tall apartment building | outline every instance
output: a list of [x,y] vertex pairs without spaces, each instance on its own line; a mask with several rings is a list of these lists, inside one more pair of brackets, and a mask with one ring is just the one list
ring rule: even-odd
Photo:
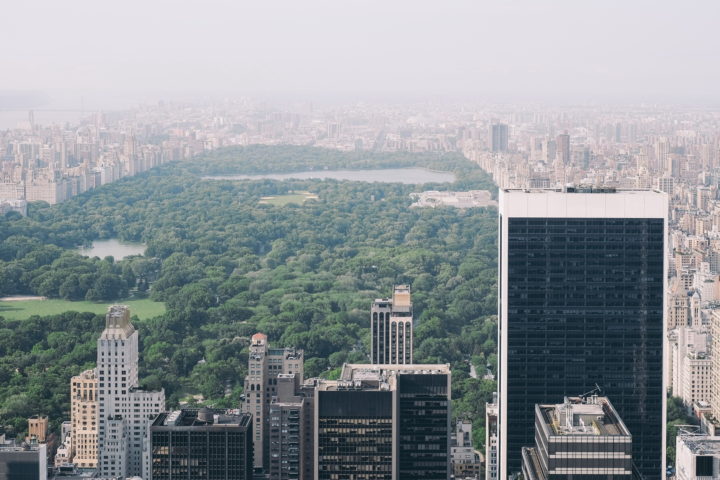
[[492,124],[489,129],[489,145],[492,152],[506,152],[508,149],[508,125],[499,123],[495,124]]
[[371,307],[371,362],[377,364],[413,364],[413,319],[411,294],[409,285],[395,285],[391,299],[375,299]]
[[448,480],[450,473],[450,370],[448,365],[365,365],[346,364],[338,381],[319,380],[315,394],[314,434],[315,438],[315,480],[350,478],[357,480]]
[[571,157],[570,144],[570,137],[568,133],[564,133],[557,136],[556,143],[557,149],[556,153],[558,161],[564,165],[569,165]]
[[687,290],[677,277],[672,281],[668,298],[667,326],[668,330],[673,330],[677,328],[691,325],[692,318],[690,300]]
[[155,419],[150,428],[151,441],[152,475],[152,480],[195,479],[251,480],[253,476],[252,419],[251,415],[229,410],[185,409],[178,411],[162,413]]
[[91,369],[71,378],[71,443],[72,447],[71,460],[78,468],[96,468],[98,456],[98,381],[96,369]]
[[[711,371],[710,379],[711,379],[710,389],[712,412],[715,422],[720,421],[720,349],[718,346],[719,341],[715,340],[710,345]],[[720,310],[713,310],[710,316],[710,335],[711,339],[720,339]]]
[[500,192],[499,341],[499,479],[521,470],[521,447],[533,444],[534,405],[549,402],[560,403],[568,392],[585,393],[598,384],[607,396],[614,399],[614,406],[633,436],[633,460],[642,478],[655,479],[664,476],[665,442],[665,381],[663,377],[665,253],[668,205],[665,193],[650,191],[616,191],[612,189],[568,188],[566,192],[504,190]]
[[669,342],[669,365],[671,383],[670,383],[672,394],[681,398],[686,406],[690,407],[698,401],[711,402],[711,375],[712,361],[709,354],[709,334],[704,328],[681,327],[668,334]]
[[535,447],[523,447],[522,452],[523,461],[522,468],[524,480],[561,480],[570,478],[580,480],[633,480],[632,444],[633,440],[632,435],[607,398],[594,396],[586,399],[576,398],[566,398],[562,404],[542,405],[535,405]]
[[492,403],[486,403],[485,441],[486,451],[485,459],[486,465],[485,476],[485,480],[498,480],[498,409],[496,393]]
[[269,460],[268,456],[269,448],[269,409],[272,399],[277,394],[278,375],[283,374],[295,374],[299,383],[303,383],[304,361],[303,351],[290,348],[270,348],[266,335],[259,333],[252,336],[248,364],[248,374],[245,380],[245,401],[242,406],[243,412],[252,414],[253,420],[254,466],[269,471]]
[[150,467],[149,442],[149,426],[153,419],[165,409],[164,391],[145,391],[138,388],[138,333],[130,321],[130,312],[127,306],[120,305],[109,306],[106,318],[106,326],[98,340],[97,355],[98,385],[98,469],[101,476],[110,477],[122,477],[139,476],[145,478],[149,477]]
[[313,407],[314,385],[300,385],[296,374],[280,374],[277,378],[277,391],[269,407],[269,475],[272,480],[312,480],[313,476]]

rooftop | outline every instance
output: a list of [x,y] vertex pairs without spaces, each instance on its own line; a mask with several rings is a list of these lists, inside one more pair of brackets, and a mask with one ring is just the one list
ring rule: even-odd
[[391,390],[395,387],[398,375],[409,374],[442,375],[440,374],[450,375],[450,364],[344,364],[339,380],[335,381],[322,381],[319,386],[319,390]]
[[234,427],[246,426],[250,423],[251,415],[242,413],[238,410],[227,410],[202,408],[200,409],[185,409],[168,412],[160,414],[155,420],[151,426],[156,427],[215,427],[219,428],[226,427]]
[[554,435],[565,436],[630,436],[630,433],[609,401],[606,397],[593,396],[583,399],[578,397],[566,398],[564,403],[551,405],[538,405],[537,407],[543,419]]
[[500,213],[505,217],[550,218],[667,218],[668,195],[656,190],[627,190],[596,188],[586,189],[576,189],[572,191],[556,189],[504,189],[499,192]]
[[682,433],[678,435],[679,441],[685,444],[690,451],[692,453],[696,455],[705,455],[720,456],[720,438],[702,434],[694,434],[690,433],[682,434]]

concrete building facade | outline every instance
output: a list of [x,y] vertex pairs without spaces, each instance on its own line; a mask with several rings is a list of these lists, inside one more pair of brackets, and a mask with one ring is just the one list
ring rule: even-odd
[[91,369],[71,378],[71,413],[72,461],[78,468],[96,468],[98,457],[98,381],[96,369]]
[[391,299],[375,299],[371,307],[371,362],[377,364],[413,364],[413,319],[411,294],[409,285],[396,285],[393,290],[393,295]]
[[278,376],[282,374],[294,374],[299,384],[303,382],[304,362],[303,351],[289,348],[271,348],[265,335],[260,332],[252,336],[248,362],[248,374],[245,380],[245,401],[242,406],[243,412],[253,414],[253,430],[254,460],[255,468],[269,471],[269,410],[272,399],[277,394]]
[[133,476],[148,477],[150,470],[149,429],[150,424],[157,415],[165,410],[165,402],[164,391],[146,391],[138,389],[138,333],[130,321],[130,312],[127,306],[113,305],[108,310],[106,317],[106,326],[98,340],[97,357],[98,383],[98,467],[100,476],[119,477],[128,477]]

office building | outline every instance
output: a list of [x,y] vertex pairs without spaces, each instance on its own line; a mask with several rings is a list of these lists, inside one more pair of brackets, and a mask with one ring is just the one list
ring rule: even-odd
[[676,438],[676,455],[675,476],[676,480],[715,480],[720,478],[720,437],[687,431],[681,429]]
[[716,424],[720,419],[720,349],[718,339],[720,339],[720,310],[712,310],[710,317],[710,338],[715,340],[710,345],[711,372],[710,379],[710,396],[711,394],[710,404],[712,407],[712,415]]
[[150,467],[149,444],[149,426],[153,419],[165,409],[164,391],[146,391],[138,389],[138,333],[130,321],[130,312],[127,306],[120,305],[109,306],[106,318],[106,326],[98,340],[97,355],[98,385],[98,469],[100,476],[112,477],[149,476]]
[[349,478],[360,480],[412,479],[417,480],[447,480],[450,474],[450,370],[448,365],[363,365],[346,364],[338,381],[320,380],[316,388],[314,421],[315,439],[315,480]]
[[248,374],[245,380],[245,400],[242,406],[243,412],[253,414],[253,428],[254,460],[255,468],[269,470],[269,463],[268,459],[269,443],[268,427],[269,421],[268,413],[272,397],[276,395],[278,376],[282,374],[295,374],[299,383],[303,383],[303,364],[304,360],[303,351],[290,348],[270,348],[266,335],[259,333],[252,336],[248,362]]
[[377,364],[413,364],[413,320],[411,294],[409,285],[395,285],[391,299],[375,299],[371,307],[371,362]]
[[633,480],[632,449],[632,436],[608,399],[604,397],[591,396],[587,398],[566,398],[563,404],[535,405],[535,447],[522,447],[522,472],[525,480],[564,480],[570,478],[574,480]]
[[71,379],[71,413],[72,461],[78,468],[97,468],[98,446],[98,384],[97,373],[95,369],[85,371]]
[[614,406],[633,436],[633,460],[642,478],[654,479],[664,475],[665,443],[665,381],[663,377],[665,252],[667,196],[655,191],[617,191],[607,188],[576,187],[563,192],[551,190],[534,191],[504,190],[500,192],[499,391],[499,479],[521,470],[521,447],[533,444],[534,405],[561,401],[568,392],[584,393],[599,385],[607,396],[613,399]]
[[658,191],[659,190],[666,193],[671,197],[674,195],[674,180],[672,177],[668,177],[664,176],[657,179],[658,186],[657,184]]
[[48,417],[43,415],[34,415],[28,419],[28,436],[30,440],[34,440],[40,443],[45,443],[47,435],[48,427]]
[[568,133],[564,133],[557,136],[556,141],[556,150],[557,160],[563,165],[569,165],[571,157],[570,144],[570,137]]
[[203,408],[168,412],[158,415],[150,427],[152,459],[152,480],[192,479],[223,480],[251,480],[253,475],[252,416],[235,410],[214,410]]
[[40,444],[32,442],[29,444],[17,445],[11,442],[6,442],[4,436],[0,435],[0,480],[47,480],[47,451],[46,444]]
[[490,125],[489,134],[489,145],[492,152],[506,152],[508,149],[508,125],[499,123]]
[[485,441],[486,450],[485,459],[486,465],[485,476],[485,480],[497,480],[498,478],[498,425],[498,412],[497,397],[494,393],[494,398],[492,403],[486,403]]
[[280,374],[277,378],[277,391],[269,407],[269,470],[270,478],[274,480],[311,480],[313,476],[313,412],[314,383],[307,385],[300,385],[296,374]]

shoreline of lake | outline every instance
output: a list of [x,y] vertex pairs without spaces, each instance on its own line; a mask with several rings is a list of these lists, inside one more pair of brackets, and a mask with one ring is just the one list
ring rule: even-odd
[[299,172],[255,174],[251,175],[243,174],[210,175],[201,177],[205,180],[260,180],[265,179],[282,181],[287,180],[309,180],[313,179],[322,180],[356,181],[372,183],[393,183],[414,184],[437,183],[453,183],[457,178],[453,172],[445,172],[418,167],[410,167],[408,168],[366,169],[320,170],[308,170]]

